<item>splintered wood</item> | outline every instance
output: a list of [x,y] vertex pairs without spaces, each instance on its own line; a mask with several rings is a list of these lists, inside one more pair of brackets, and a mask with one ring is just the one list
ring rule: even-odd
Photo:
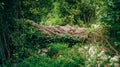
[[34,22],[32,22],[31,25],[32,25],[40,30],[50,36],[50,35],[54,35],[63,36],[68,35],[79,38],[86,38],[86,28],[82,28],[74,26],[75,27],[69,26],[71,25],[61,26],[43,26],[38,24]]

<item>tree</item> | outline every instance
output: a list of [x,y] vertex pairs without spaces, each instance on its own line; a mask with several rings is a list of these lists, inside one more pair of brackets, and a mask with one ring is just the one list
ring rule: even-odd
[[114,45],[113,46],[118,50],[120,50],[119,47],[120,49],[120,42],[119,44],[120,40],[120,7],[119,9],[120,5],[120,1],[118,0],[108,0],[106,1],[107,9],[107,13],[103,18],[102,20],[106,23],[108,28],[109,28],[110,36],[110,37],[112,40],[111,41]]

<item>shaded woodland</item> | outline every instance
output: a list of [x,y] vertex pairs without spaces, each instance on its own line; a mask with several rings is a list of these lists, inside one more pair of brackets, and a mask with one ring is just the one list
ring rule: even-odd
[[120,0],[0,0],[0,67],[120,67]]

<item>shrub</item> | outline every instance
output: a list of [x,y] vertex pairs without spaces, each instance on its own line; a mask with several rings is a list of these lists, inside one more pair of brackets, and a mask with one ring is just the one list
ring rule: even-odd
[[85,63],[83,62],[85,62],[80,53],[77,53],[75,48],[74,47],[72,48],[68,48],[68,44],[62,43],[52,43],[48,45],[51,47],[50,53],[52,56],[53,57],[49,57],[48,55],[43,56],[40,54],[35,53],[31,56],[28,58],[24,60],[20,63],[17,63],[17,66],[20,67],[27,67],[25,66],[30,67],[67,67],[65,66],[70,67],[80,67],[78,66],[84,67]]

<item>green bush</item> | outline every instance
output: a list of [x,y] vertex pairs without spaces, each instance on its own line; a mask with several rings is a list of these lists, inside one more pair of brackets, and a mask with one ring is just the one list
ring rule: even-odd
[[84,59],[83,59],[81,54],[76,52],[76,49],[74,48],[67,48],[69,49],[64,49],[64,51],[60,51],[64,54],[60,56],[59,55],[55,62],[55,66],[56,65],[55,67],[59,67],[63,66],[61,67],[67,67],[65,66],[70,67],[80,67],[78,66],[83,67],[84,67],[85,63]]
[[49,44],[49,46],[51,49],[48,55],[51,56],[52,56],[58,53],[58,52],[68,48],[68,44],[62,43],[53,43]]
[[23,62],[17,64],[18,66],[19,67],[47,67],[51,66],[51,62],[52,63],[49,57],[46,56],[34,55],[30,57],[25,60],[23,60]]
[[[52,57],[47,56],[49,55],[43,56],[40,54],[35,53],[31,56],[28,58],[24,60],[20,63],[17,63],[17,66],[20,67],[27,67],[25,66],[30,67],[67,67],[65,66],[70,67],[80,67],[78,66],[83,67],[85,66],[85,62],[80,53],[76,52],[76,48],[72,47],[73,48],[68,48],[68,44],[62,43],[53,43],[51,44],[50,45],[51,48],[50,52],[52,55]],[[61,55],[58,54],[61,53]]]
[[109,34],[111,42],[113,44],[112,47],[113,45],[116,49],[120,51],[119,46],[120,48],[120,44],[116,44],[118,45],[116,46],[114,42],[118,42],[119,43],[120,39],[120,7],[119,9],[120,5],[120,1],[118,0],[108,0],[110,1],[106,1],[107,8],[107,12],[106,15],[101,19],[105,22],[103,23],[106,23],[106,27],[110,28],[109,29],[110,34]]

